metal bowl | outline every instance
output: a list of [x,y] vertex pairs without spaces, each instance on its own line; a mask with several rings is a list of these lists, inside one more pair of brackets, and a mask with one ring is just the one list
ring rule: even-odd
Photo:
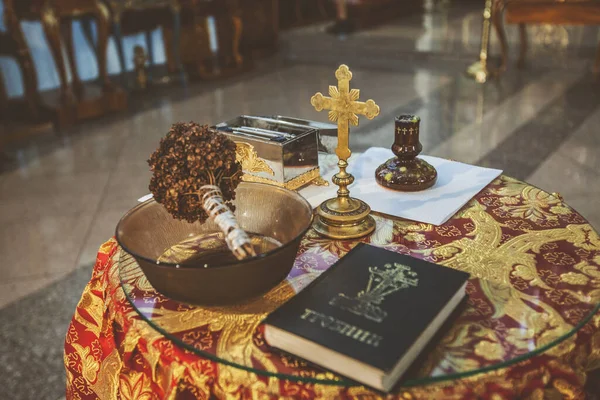
[[168,297],[181,301],[207,305],[219,305],[230,304],[260,295],[272,288],[285,279],[293,266],[300,242],[312,222],[312,209],[309,203],[296,192],[270,185],[241,182],[236,191],[235,214],[241,227],[247,231],[275,239],[283,245],[270,251],[242,261],[212,265],[208,268],[193,262],[176,265],[156,262],[166,250],[192,236],[219,232],[219,228],[211,221],[190,224],[173,218],[162,205],[151,199],[133,208],[119,222],[116,231],[116,238],[122,249],[133,256],[154,288]]

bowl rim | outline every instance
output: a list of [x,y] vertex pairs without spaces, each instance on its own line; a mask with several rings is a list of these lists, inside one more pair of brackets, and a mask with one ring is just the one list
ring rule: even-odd
[[[258,185],[285,192],[290,192],[302,202],[306,205],[308,210],[310,210],[310,217],[306,227],[297,235],[286,243],[274,249],[256,256],[237,261],[236,263],[231,263],[215,264],[211,265],[209,269],[220,268],[234,268],[244,264],[262,259],[283,250],[305,235],[307,231],[311,228],[314,218],[314,210],[308,200],[297,192],[278,186],[255,182],[243,182],[239,183],[253,186]],[[130,209],[122,216],[117,225],[115,231],[115,239],[120,247],[135,258],[143,260],[158,267],[172,267],[178,269],[200,269],[197,267],[189,265],[164,262],[157,263],[157,261],[147,257],[139,255],[138,253],[131,250],[123,244],[119,234],[119,229],[124,220],[139,209],[153,202],[160,204],[152,197]]]

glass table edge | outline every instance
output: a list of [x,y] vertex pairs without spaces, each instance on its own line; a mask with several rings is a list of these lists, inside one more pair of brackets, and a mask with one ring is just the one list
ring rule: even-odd
[[[207,353],[192,346],[173,336],[159,326],[155,324],[140,311],[131,297],[125,288],[121,275],[121,271],[119,267],[119,284],[124,293],[127,300],[136,311],[138,316],[152,328],[177,345],[199,356],[221,364],[256,374],[261,376],[272,377],[289,381],[346,387],[355,387],[364,385],[343,379],[337,380],[309,378],[275,372],[272,372],[256,369],[224,360],[212,354]],[[528,353],[520,355],[509,360],[470,371],[445,375],[407,380],[401,383],[397,388],[400,389],[433,384],[446,381],[452,381],[506,368],[539,355],[555,347],[575,334],[593,318],[595,314],[600,311],[600,303],[598,303],[589,314],[564,335]]]

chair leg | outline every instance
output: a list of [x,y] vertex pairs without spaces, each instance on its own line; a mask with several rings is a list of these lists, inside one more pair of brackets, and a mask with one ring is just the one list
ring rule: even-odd
[[233,33],[233,43],[232,50],[235,63],[237,67],[241,67],[243,63],[243,57],[240,52],[240,47],[243,30],[243,24],[242,17],[237,14],[232,15],[232,20],[234,32]]
[[173,53],[177,69],[181,80],[184,85],[187,80],[185,72],[181,58],[180,48],[181,44],[181,17],[180,12],[181,10],[177,7],[172,7],[172,11],[174,20],[173,29]]
[[87,17],[80,19],[80,22],[85,40],[95,53],[97,52],[96,47],[96,43],[94,39],[93,31],[92,26],[92,18]]
[[36,120],[40,118],[40,107],[41,101],[40,96],[37,90],[37,78],[35,70],[33,68],[33,62],[28,50],[24,54],[20,54],[17,60],[21,69],[23,78],[24,92],[27,104],[28,110],[32,118]]
[[38,84],[36,72],[29,48],[25,40],[19,21],[12,8],[5,8],[5,20],[8,30],[16,45],[17,49],[16,58],[21,70],[23,78],[23,83],[26,101],[28,106],[28,110],[32,118],[37,120],[40,115],[40,109],[41,100],[38,91]]
[[500,74],[506,70],[508,62],[508,45],[506,36],[504,28],[504,23],[503,14],[506,0],[494,0],[492,7],[492,22],[499,38],[501,47],[501,64],[498,71]]
[[8,97],[4,81],[4,79],[3,75],[0,69],[0,116],[3,120],[8,113]]
[[327,18],[328,16],[327,10],[326,8],[323,0],[318,0],[317,6],[318,6],[319,11],[322,18]]
[[149,64],[150,68],[148,68],[148,81],[152,83],[152,75],[154,72],[155,67],[154,60],[153,42],[152,37],[152,32],[150,31],[146,31],[145,34],[145,39],[147,50]]
[[63,37],[65,41],[69,66],[71,73],[71,77],[73,89],[75,94],[78,99],[81,99],[84,90],[83,85],[80,79],[77,66],[76,57],[75,45],[73,37],[73,25],[71,20],[67,20],[62,22],[61,26]]
[[295,6],[296,22],[298,23],[302,23],[303,19],[302,4],[302,0],[295,0]]
[[96,17],[97,31],[97,55],[99,76],[102,87],[104,91],[111,91],[113,88],[108,75],[107,54],[108,41],[110,33],[109,28],[109,11],[107,6],[102,3],[98,3],[98,7],[94,15]]
[[348,16],[348,13],[347,4],[346,0],[337,0],[336,3],[336,17],[338,21],[343,21],[347,20]]
[[593,71],[594,75],[599,76],[600,76],[600,43],[599,43],[596,54],[596,57],[595,62],[593,67]]
[[61,102],[66,103],[74,103],[74,99],[69,87],[65,63],[62,52],[60,29],[58,17],[53,9],[47,5],[42,11],[41,20],[45,35],[59,75],[60,83],[60,92]]
[[517,63],[517,68],[524,68],[526,61],[526,54],[528,49],[528,45],[526,25],[522,23],[519,26],[520,46],[520,50],[519,57]]
[[115,42],[117,49],[117,53],[119,61],[120,69],[121,83],[125,84],[127,68],[123,46],[123,43],[121,30],[120,17],[115,16],[113,24],[113,28],[115,40]]

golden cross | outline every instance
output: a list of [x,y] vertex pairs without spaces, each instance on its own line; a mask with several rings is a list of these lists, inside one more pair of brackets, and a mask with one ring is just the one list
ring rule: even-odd
[[338,81],[338,87],[334,86],[329,86],[329,95],[332,97],[326,97],[320,92],[314,95],[311,99],[311,103],[317,111],[329,110],[329,119],[334,122],[338,122],[338,145],[336,151],[337,156],[342,160],[346,161],[350,157],[351,153],[349,146],[349,123],[355,126],[359,126],[359,119],[358,115],[365,115],[369,120],[379,115],[380,109],[378,105],[371,99],[365,102],[359,102],[360,91],[357,89],[350,89],[349,83],[352,78],[352,74],[346,65],[341,65],[337,70],[335,74]]

